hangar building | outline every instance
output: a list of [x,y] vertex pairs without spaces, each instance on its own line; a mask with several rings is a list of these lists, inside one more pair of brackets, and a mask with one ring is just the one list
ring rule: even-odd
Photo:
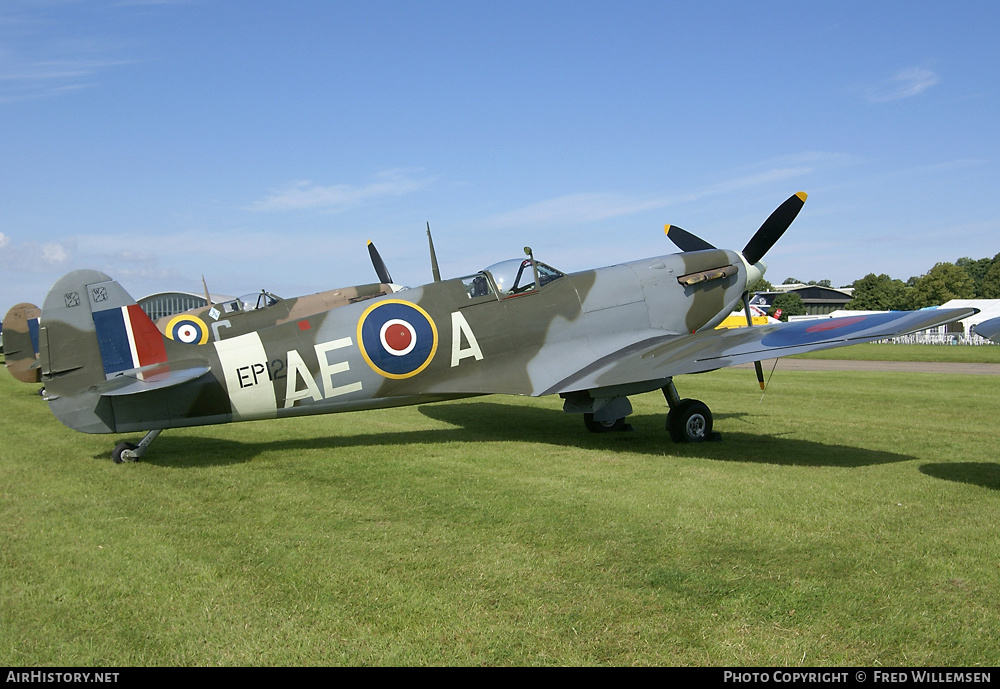
[[[163,292],[150,295],[139,299],[137,303],[150,318],[155,321],[158,319],[193,309],[208,306],[205,296],[187,292]],[[213,303],[219,303],[232,299],[232,297],[221,295],[210,295]]]
[[852,297],[853,288],[836,288],[795,283],[786,285],[775,285],[771,291],[756,293],[750,304],[769,310],[775,298],[781,294],[792,293],[796,294],[801,298],[807,314],[812,316],[827,315],[839,309],[843,309]]

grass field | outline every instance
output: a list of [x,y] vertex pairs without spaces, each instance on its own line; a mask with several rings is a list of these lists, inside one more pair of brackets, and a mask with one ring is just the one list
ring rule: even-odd
[[112,465],[107,455],[119,437],[81,435],[59,425],[32,387],[0,374],[0,620],[0,664],[9,666],[446,665],[996,665],[1000,659],[1000,481],[997,384],[994,376],[779,371],[762,403],[751,371],[729,370],[677,379],[682,396],[701,398],[713,408],[723,442],[676,447],[663,432],[665,404],[658,393],[634,397],[633,433],[587,434],[579,418],[562,414],[559,399],[487,398],[419,407],[165,432],[140,464]]

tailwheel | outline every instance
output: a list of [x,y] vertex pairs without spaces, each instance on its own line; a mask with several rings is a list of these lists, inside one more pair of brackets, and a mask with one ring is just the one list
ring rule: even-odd
[[114,463],[119,464],[125,462],[131,462],[136,460],[132,455],[132,452],[138,448],[136,444],[129,442],[122,442],[117,444],[111,453],[111,458]]
[[713,433],[713,418],[708,406],[699,400],[685,399],[670,409],[667,418],[666,429],[675,443],[698,442],[718,439],[718,434]]
[[144,454],[150,445],[162,431],[160,428],[147,433],[138,445],[130,442],[122,442],[117,444],[111,453],[111,458],[114,463],[119,464],[125,462],[134,462],[139,460]]
[[595,421],[593,413],[585,413],[583,416],[585,425],[588,431],[595,433],[601,433],[631,431],[633,427],[625,421],[625,417],[620,418],[609,421]]

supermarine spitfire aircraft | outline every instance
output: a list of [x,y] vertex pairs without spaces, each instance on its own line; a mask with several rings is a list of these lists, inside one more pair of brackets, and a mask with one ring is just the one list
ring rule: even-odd
[[801,192],[789,198],[765,222],[741,252],[718,249],[680,228],[667,226],[667,234],[683,251],[569,275],[527,256],[498,263],[475,274],[431,283],[194,347],[164,337],[119,284],[98,271],[78,270],[57,281],[44,301],[39,333],[41,372],[51,410],[67,426],[86,433],[148,432],[139,444],[120,442],[111,454],[115,462],[138,460],[162,429],[417,404],[486,394],[561,395],[566,412],[581,414],[589,431],[623,430],[632,408],[627,396],[661,389],[670,409],[666,428],[677,442],[714,439],[712,414],[704,403],[679,397],[672,378],[767,358],[881,339],[946,323],[976,313],[975,309],[927,310],[715,330],[766,270],[761,258],[791,223],[806,198]]
[[29,383],[38,383],[41,379],[41,371],[37,364],[38,352],[38,334],[40,309],[32,303],[18,303],[9,310],[2,321],[5,363],[6,367],[17,380]]

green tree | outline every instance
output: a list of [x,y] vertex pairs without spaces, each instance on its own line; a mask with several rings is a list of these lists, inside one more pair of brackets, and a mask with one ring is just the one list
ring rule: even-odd
[[995,299],[1000,298],[1000,252],[993,257],[989,268],[985,272],[981,283],[978,290],[977,296],[981,298]]
[[974,285],[974,297],[982,297],[983,289],[986,275],[989,270],[996,259],[991,260],[987,258],[976,260],[966,257],[962,257],[955,262],[957,266],[964,269],[973,281]]
[[780,320],[787,321],[789,316],[796,315],[806,315],[806,310],[803,301],[799,295],[792,293],[785,293],[777,296],[774,300],[768,313],[773,317],[777,310],[781,310]]
[[894,310],[903,310],[908,306],[907,285],[900,280],[891,278],[886,274],[876,275],[871,273],[851,285],[854,289],[851,300],[844,308],[851,310],[873,310],[877,311]]
[[913,287],[909,294],[909,308],[914,309],[924,308],[930,306],[938,306],[952,299],[965,299],[974,298],[975,292],[974,282],[966,270],[952,263],[939,262],[928,273],[915,280]]

